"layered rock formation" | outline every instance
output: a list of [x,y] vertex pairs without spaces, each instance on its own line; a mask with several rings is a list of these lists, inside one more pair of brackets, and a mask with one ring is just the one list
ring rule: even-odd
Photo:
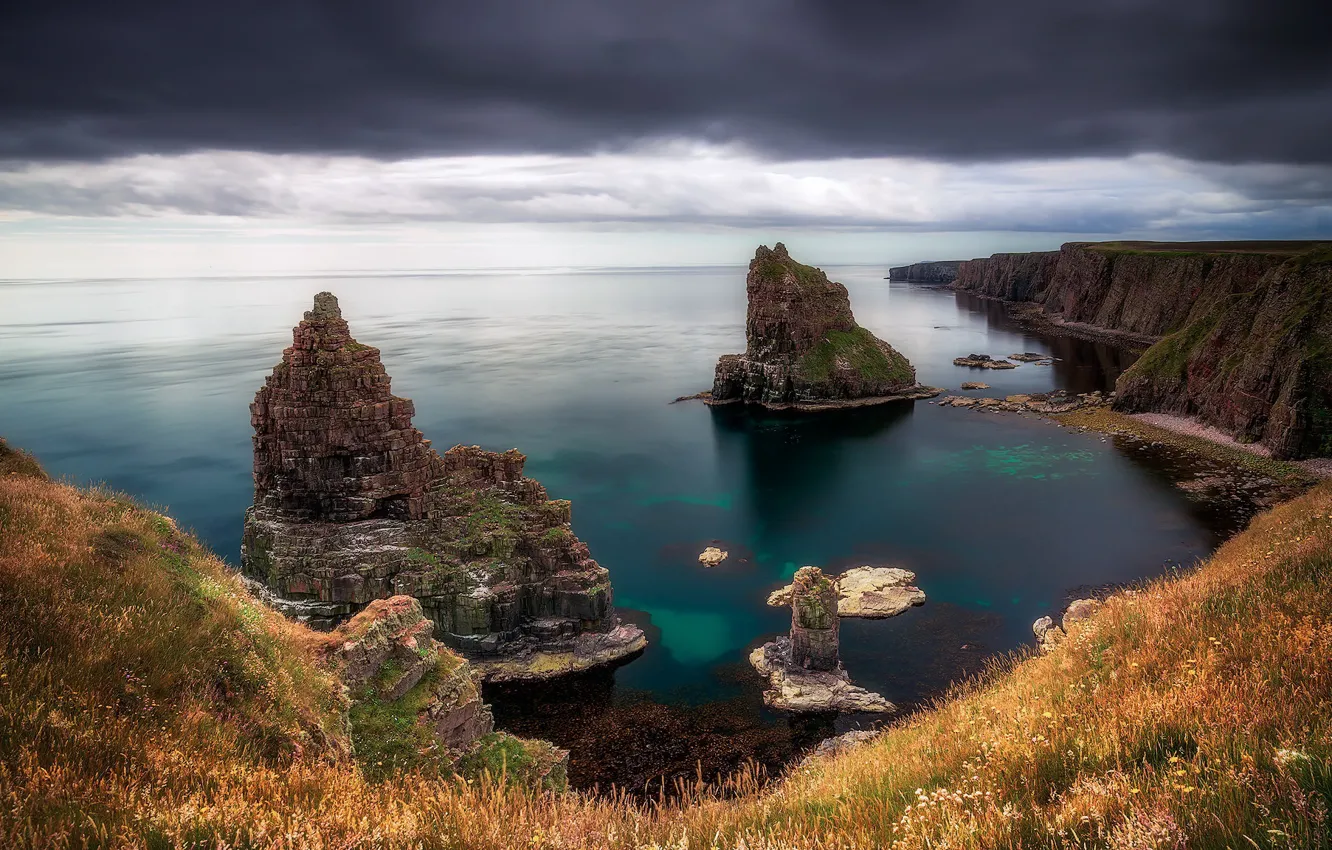
[[1130,412],[1161,412],[1194,417],[1243,441],[1262,443],[1275,457],[1290,458],[1332,454],[1332,257],[1332,247],[1310,243],[1069,243],[1056,252],[998,255],[961,264],[954,288],[1006,300],[1033,303],[1047,322],[1075,332],[1112,335],[1151,347],[1117,382],[1115,408]]
[[956,279],[959,267],[963,261],[934,261],[916,263],[904,266],[890,268],[888,279],[892,281],[903,281],[924,283],[943,284],[951,283]]
[[[420,603],[411,597],[398,596],[385,600],[376,600],[330,635],[331,654],[354,702],[402,703],[411,705],[418,725],[430,732],[434,740],[446,749],[463,751],[494,729],[490,708],[482,701],[474,670],[464,659],[432,639],[433,625],[423,614]],[[419,687],[420,693],[406,698]]]
[[761,245],[750,265],[747,280],[746,352],[719,358],[710,403],[749,402],[774,407],[813,409],[927,397],[938,392],[915,383],[915,370],[903,356],[855,322],[844,285],[829,281],[824,271],[793,261],[782,242],[770,249]]
[[620,624],[613,611],[609,576],[570,529],[570,503],[548,499],[543,486],[522,474],[525,457],[515,450],[499,453],[458,445],[440,456],[412,425],[413,402],[393,395],[377,349],[354,341],[331,293],[321,293],[293,334],[293,342],[251,405],[255,453],[255,504],[247,511],[242,550],[242,568],[315,625],[328,627],[375,600],[403,594],[417,598],[445,643],[471,657],[489,678],[547,677],[606,663],[642,650],[645,640],[639,628]]
[[[860,566],[846,571],[834,581],[836,597],[836,610],[839,617],[878,619],[896,616],[915,606],[925,604],[925,593],[913,585],[916,577],[913,572],[899,568]],[[793,583],[773,592],[766,601],[769,606],[783,607],[791,604],[795,587]]]
[[749,659],[752,666],[769,680],[769,689],[764,692],[765,704],[799,713],[844,712],[888,713],[896,709],[881,696],[853,685],[840,661],[838,599],[836,584],[816,567],[806,566],[797,571],[790,593],[792,623],[789,636],[778,638],[753,651]]
[[491,708],[482,701],[477,672],[466,660],[432,639],[433,623],[424,616],[420,603],[408,596],[376,600],[329,635],[326,642],[328,654],[350,697],[349,724],[354,751],[369,775],[378,776],[393,770],[443,765],[462,775],[475,776],[487,768],[497,772],[496,757],[512,763],[506,774],[510,780],[536,788],[564,789],[569,753],[546,742],[494,732]]

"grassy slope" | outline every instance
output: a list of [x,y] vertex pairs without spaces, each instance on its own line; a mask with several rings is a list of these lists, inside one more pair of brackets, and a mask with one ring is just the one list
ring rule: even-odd
[[850,331],[830,331],[820,343],[800,360],[799,369],[802,377],[812,383],[822,383],[830,379],[839,360],[845,363],[866,381],[908,385],[913,382],[914,375],[908,360],[893,349],[885,351],[874,336],[862,326]]
[[171,845],[221,841],[244,846],[603,847],[734,847],[742,836],[750,848],[881,847],[1328,847],[1327,807],[1332,781],[1332,491],[1326,484],[1260,518],[1199,570],[1117,597],[1050,656],[1018,659],[870,744],[798,769],[774,790],[651,810],[577,795],[535,794],[482,782],[463,784],[410,775],[370,784],[338,749],[345,732],[328,726],[338,715],[333,685],[312,661],[311,635],[256,606],[217,561],[159,516],[103,492],[84,492],[25,474],[2,474],[0,486],[0,846]]

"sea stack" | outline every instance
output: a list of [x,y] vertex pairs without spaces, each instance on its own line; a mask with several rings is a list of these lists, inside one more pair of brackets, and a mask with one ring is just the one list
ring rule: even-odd
[[717,365],[710,403],[749,402],[776,408],[822,409],[936,396],[941,390],[918,385],[914,369],[904,356],[855,322],[846,286],[829,280],[823,271],[794,261],[780,241],[771,249],[761,245],[750,264],[747,281],[746,353],[722,356]]
[[646,639],[637,627],[620,623],[614,612],[608,571],[591,558],[588,547],[570,531],[570,502],[550,499],[540,483],[523,475],[524,456],[516,450],[500,453],[459,445],[440,455],[412,424],[412,400],[394,396],[378,349],[354,341],[333,294],[324,292],[294,330],[293,341],[252,403],[255,499],[246,516],[242,550],[242,571],[267,587],[274,604],[318,627],[331,628],[375,600],[406,594],[419,600],[442,642],[467,656],[488,680],[546,678],[618,660],[642,650]]
[[752,666],[770,682],[763,696],[765,703],[773,707],[800,713],[890,713],[896,708],[880,695],[853,685],[841,663],[839,653],[839,594],[836,582],[823,574],[819,567],[805,566],[796,572],[790,595],[792,614],[790,635],[772,641],[753,651],[749,659]]

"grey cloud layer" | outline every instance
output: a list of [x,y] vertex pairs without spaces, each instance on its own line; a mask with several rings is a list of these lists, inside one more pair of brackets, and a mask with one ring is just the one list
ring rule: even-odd
[[663,223],[951,231],[988,230],[1118,233],[1147,230],[1193,234],[1312,234],[1332,230],[1332,166],[1204,165],[1165,156],[955,164],[896,158],[770,161],[736,148],[677,143],[638,151],[589,155],[462,156],[387,161],[358,157],[212,152],[176,156],[144,155],[98,163],[33,163],[0,171],[0,214],[93,217],[230,216],[299,222],[368,223],[412,222]]
[[1288,0],[1098,0],[940,0],[909,4],[840,0],[374,0],[235,0],[225,3],[47,0],[7,9],[0,33],[0,157],[21,160],[94,159],[212,149],[359,155],[379,159],[466,153],[580,152],[623,148],[647,139],[688,138],[720,143],[738,141],[774,157],[907,156],[960,160],[1125,154],[1152,151],[1214,162],[1332,163],[1332,50],[1327,50],[1323,3]]

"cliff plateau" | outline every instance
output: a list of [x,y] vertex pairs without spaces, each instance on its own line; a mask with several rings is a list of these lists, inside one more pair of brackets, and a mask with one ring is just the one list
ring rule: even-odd
[[498,453],[460,445],[440,455],[412,424],[412,400],[394,396],[378,350],[353,340],[333,294],[321,293],[293,333],[293,341],[252,403],[255,499],[246,515],[241,557],[244,573],[267,586],[278,606],[318,627],[331,627],[375,600],[406,594],[419,600],[442,642],[469,657],[488,679],[545,678],[632,656],[646,645],[642,631],[615,617],[609,576],[570,529],[570,503],[549,498],[540,483],[523,475],[524,456],[516,450]]
[[780,241],[771,249],[761,245],[750,264],[747,280],[746,353],[721,356],[717,366],[710,403],[749,402],[776,408],[791,407],[811,409],[849,406],[932,396],[939,391],[916,384],[914,369],[904,356],[855,322],[845,285],[830,281],[823,271],[794,261]]

